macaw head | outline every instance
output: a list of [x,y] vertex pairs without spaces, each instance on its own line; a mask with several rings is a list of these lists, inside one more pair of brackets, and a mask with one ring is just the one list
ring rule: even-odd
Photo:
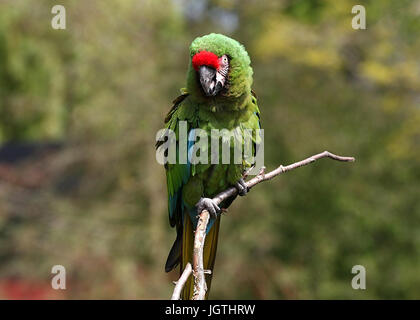
[[227,79],[229,74],[229,57],[225,54],[219,57],[212,52],[203,50],[195,54],[192,58],[192,65],[194,69],[198,74],[199,79],[203,92],[207,96],[215,96],[224,88],[227,83]]
[[246,93],[250,92],[252,81],[252,70],[249,57],[244,47],[238,42],[224,35],[212,33],[195,39],[190,46],[190,54],[191,60],[187,80],[187,91],[191,94],[203,99],[210,98],[217,99],[230,98],[235,99],[240,97]]

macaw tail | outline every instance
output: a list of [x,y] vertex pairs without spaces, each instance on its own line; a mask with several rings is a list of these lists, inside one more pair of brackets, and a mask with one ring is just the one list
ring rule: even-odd
[[[207,289],[205,298],[207,299],[209,294],[213,272],[217,248],[218,238],[220,223],[220,214],[206,235],[203,256],[203,264],[204,270],[212,270],[211,274],[205,274],[206,279]],[[181,266],[180,271],[182,272],[188,262],[192,263],[194,240],[194,231],[192,223],[188,214],[186,214],[184,218],[183,233],[182,243]],[[181,296],[183,300],[191,300],[193,295],[193,287],[194,283],[193,276],[190,276],[183,289]]]

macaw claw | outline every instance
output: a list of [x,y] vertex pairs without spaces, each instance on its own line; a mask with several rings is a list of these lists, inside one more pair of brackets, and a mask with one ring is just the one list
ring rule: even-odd
[[209,198],[200,198],[200,199],[196,205],[197,211],[198,215],[199,214],[205,209],[208,211],[212,218],[217,218],[217,216],[221,211],[220,207],[215,203],[215,201]]
[[236,184],[235,183],[235,187],[238,189],[238,193],[240,196],[244,196],[248,193],[249,189],[246,184],[246,183],[243,178],[240,178]]

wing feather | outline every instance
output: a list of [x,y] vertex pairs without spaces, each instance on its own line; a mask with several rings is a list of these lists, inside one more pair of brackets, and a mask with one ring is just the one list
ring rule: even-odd
[[[173,164],[168,164],[165,166],[166,170],[167,183],[168,199],[169,220],[171,227],[178,226],[178,227],[182,225],[182,215],[183,211],[182,196],[182,188],[188,181],[191,175],[191,167],[189,163],[183,164],[178,163],[179,155],[178,141],[179,137],[178,130],[178,121],[188,119],[181,119],[180,115],[182,112],[183,104],[189,93],[184,93],[173,101],[174,105],[168,113],[165,119],[166,128],[173,130],[176,134],[176,140],[177,144],[176,149],[177,162]],[[187,130],[191,130],[191,123],[188,123]],[[155,147],[159,147],[163,142],[159,142]]]

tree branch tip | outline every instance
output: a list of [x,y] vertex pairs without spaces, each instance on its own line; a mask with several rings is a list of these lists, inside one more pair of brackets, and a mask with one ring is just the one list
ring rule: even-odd
[[265,174],[266,167],[264,166],[262,166],[259,171],[258,175],[264,176]]
[[247,178],[250,172],[254,169],[255,165],[252,165],[249,169],[245,171],[243,175],[243,179]]
[[355,158],[354,157],[340,156],[332,153],[326,150],[321,154],[325,154],[328,157],[339,161],[350,162],[355,162]]

